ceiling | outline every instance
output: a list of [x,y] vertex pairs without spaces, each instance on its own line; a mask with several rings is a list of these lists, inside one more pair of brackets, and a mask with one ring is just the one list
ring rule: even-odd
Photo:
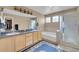
[[56,12],[69,9],[71,8],[75,8],[77,6],[29,6],[27,7],[38,12],[44,15]]

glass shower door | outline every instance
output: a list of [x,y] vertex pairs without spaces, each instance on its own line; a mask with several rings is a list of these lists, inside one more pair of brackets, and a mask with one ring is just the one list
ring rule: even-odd
[[73,48],[75,48],[79,49],[79,31],[78,33],[79,22],[78,13],[73,13],[65,15],[64,16],[64,30],[63,34],[64,32],[63,41],[64,42],[68,45]]

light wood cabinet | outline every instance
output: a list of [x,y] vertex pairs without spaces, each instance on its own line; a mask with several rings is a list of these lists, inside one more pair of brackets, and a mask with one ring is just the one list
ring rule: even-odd
[[[7,39],[8,44],[7,42],[8,47],[7,45],[8,48],[8,51],[10,51],[14,52],[15,51],[15,47],[14,43],[15,45],[14,41],[15,37],[11,37],[8,39],[7,37],[8,41]],[[11,49],[10,50],[10,48],[11,48]]]
[[38,41],[38,37],[37,32],[33,32],[33,43],[39,42]]
[[37,37],[39,41],[42,40],[41,32],[37,32]]
[[29,46],[33,44],[33,38],[31,37],[33,37],[32,33],[28,33],[30,34],[26,34],[26,46]]
[[15,41],[15,51],[18,51],[24,48],[25,46],[25,35],[17,35]]
[[0,52],[13,52],[14,50],[14,37],[8,37],[6,38],[1,38],[0,41]]
[[0,52],[6,52],[7,50],[7,46],[6,43],[7,45],[6,39],[0,39]]
[[19,35],[9,37],[1,38],[0,39],[0,52],[11,52],[18,51],[22,49],[35,43],[39,41],[40,39],[41,41],[41,33],[39,32],[34,32],[30,33]]
[[35,43],[41,40],[42,39],[41,36],[41,32],[37,31],[39,32],[33,32],[33,43]]

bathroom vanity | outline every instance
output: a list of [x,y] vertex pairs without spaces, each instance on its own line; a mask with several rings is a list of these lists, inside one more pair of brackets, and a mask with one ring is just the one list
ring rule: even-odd
[[19,32],[16,34],[17,33],[13,34],[10,34],[12,33],[0,36],[0,52],[16,52],[22,50],[23,48],[27,48],[27,47],[32,45],[40,41],[41,39],[41,32],[36,30],[35,31],[31,31],[23,32]]

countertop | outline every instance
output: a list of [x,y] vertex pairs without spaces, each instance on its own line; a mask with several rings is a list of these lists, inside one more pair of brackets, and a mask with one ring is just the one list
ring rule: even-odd
[[4,38],[14,36],[19,35],[26,34],[39,31],[40,30],[33,30],[31,31],[27,31],[17,32],[13,32],[5,34],[0,35],[0,38]]

